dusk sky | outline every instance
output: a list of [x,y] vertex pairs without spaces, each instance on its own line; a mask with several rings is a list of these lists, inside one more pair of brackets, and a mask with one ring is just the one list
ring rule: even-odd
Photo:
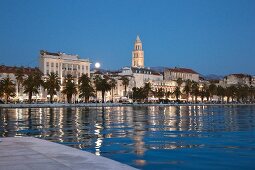
[[0,64],[33,67],[38,66],[38,62],[39,51],[42,49],[52,52],[64,52],[68,54],[77,54],[82,58],[89,58],[92,63],[99,61],[104,69],[118,69],[122,67],[131,65],[131,56],[135,39],[138,34],[143,42],[143,47],[145,55],[145,66],[184,67],[191,68],[202,74],[213,74],[224,75],[232,73],[246,73],[255,75],[255,0],[177,0],[175,1],[167,0],[73,0],[0,0]]

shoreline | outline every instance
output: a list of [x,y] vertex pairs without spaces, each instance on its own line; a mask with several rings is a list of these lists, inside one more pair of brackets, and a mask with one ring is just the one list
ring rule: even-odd
[[135,103],[125,104],[127,103],[121,104],[123,103],[80,103],[76,104],[58,103],[54,103],[52,104],[48,103],[45,103],[41,104],[0,104],[0,108],[51,108],[70,107],[117,107],[136,106],[250,106],[255,106],[255,103],[247,104],[243,104],[239,103],[235,104],[231,103],[230,104],[226,103],[222,104],[201,103],[195,104],[172,104],[174,103],[166,104],[150,103],[146,104],[140,103],[142,104]]

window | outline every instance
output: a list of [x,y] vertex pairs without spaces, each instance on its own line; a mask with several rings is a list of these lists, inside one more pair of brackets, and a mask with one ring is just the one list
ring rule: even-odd
[[51,63],[51,67],[54,67],[54,63]]
[[46,66],[49,67],[49,62],[46,62]]
[[84,65],[82,65],[82,70],[84,70]]
[[68,64],[68,70],[72,70],[72,65],[70,64]]
[[58,63],[56,63],[56,67],[58,68]]
[[77,65],[73,65],[73,70],[77,70]]

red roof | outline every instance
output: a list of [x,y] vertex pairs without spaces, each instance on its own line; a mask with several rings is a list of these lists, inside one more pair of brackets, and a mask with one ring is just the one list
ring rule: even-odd
[[30,74],[34,72],[39,71],[39,70],[38,68],[22,67],[10,66],[0,65],[0,73],[12,73],[14,74],[18,71],[16,70],[22,69],[24,74]]
[[187,68],[180,68],[174,67],[176,68],[173,68],[167,69],[172,72],[176,72],[187,73],[198,74],[198,73],[191,69]]

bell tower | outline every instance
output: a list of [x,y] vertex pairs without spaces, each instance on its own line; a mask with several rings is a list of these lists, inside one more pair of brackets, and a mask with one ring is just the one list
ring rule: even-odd
[[144,68],[144,52],[142,48],[142,43],[139,37],[138,35],[134,44],[134,48],[132,52],[132,67],[135,67]]

